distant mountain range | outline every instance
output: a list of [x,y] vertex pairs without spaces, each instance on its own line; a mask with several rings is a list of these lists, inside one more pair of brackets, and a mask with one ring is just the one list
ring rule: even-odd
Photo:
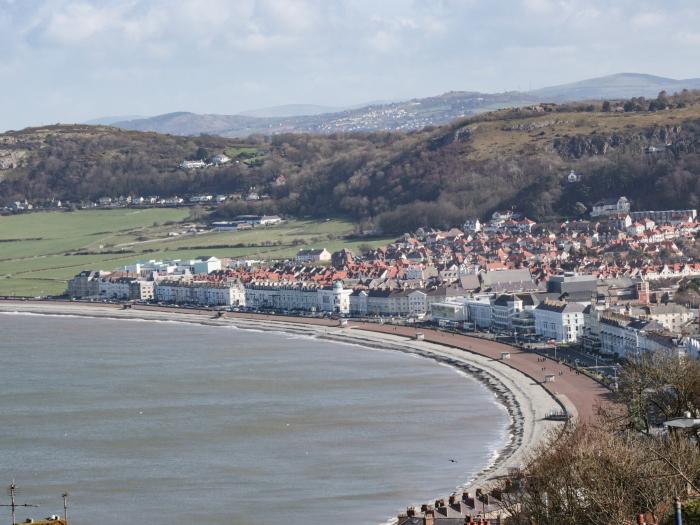
[[645,74],[622,73],[613,75],[584,80],[577,82],[533,90],[529,94],[544,101],[550,100],[556,102],[584,100],[616,99],[629,98],[643,96],[648,98],[657,96],[659,92],[665,90],[670,94],[687,89],[700,89],[700,78],[696,78],[679,80]]
[[333,107],[310,104],[288,104],[283,105],[244,111],[237,114],[241,116],[263,118],[283,118],[304,115],[317,115],[342,111],[348,108],[340,107]]
[[84,124],[93,125],[112,125],[119,122],[149,118],[141,115],[122,115],[120,116],[109,116],[92,119],[88,121],[84,122]]
[[564,102],[606,99],[621,99],[639,96],[654,97],[662,90],[672,93],[688,89],[700,89],[700,78],[679,80],[644,74],[623,73],[524,92],[515,91],[491,94],[475,92],[451,92],[438,96],[387,103],[372,103],[364,106],[339,109],[313,105],[296,104],[249,111],[234,115],[203,114],[176,112],[145,118],[97,119],[92,123],[100,123],[131,130],[148,131],[178,135],[192,135],[209,134],[230,137],[245,137],[253,134],[306,133],[326,134],[365,131],[409,131],[447,123],[459,118],[506,107],[517,107],[546,102]]

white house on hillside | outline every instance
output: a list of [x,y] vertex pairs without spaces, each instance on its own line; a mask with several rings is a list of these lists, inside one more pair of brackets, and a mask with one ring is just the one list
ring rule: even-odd
[[180,163],[180,168],[185,169],[195,169],[202,168],[206,167],[206,163],[202,160],[185,160]]
[[630,212],[630,202],[626,197],[622,196],[617,199],[603,199],[595,203],[590,214],[593,217],[606,216],[617,213],[625,214]]
[[231,161],[231,160],[227,155],[223,154],[216,154],[218,155],[213,156],[211,160],[212,164],[217,165],[222,165],[227,163]]

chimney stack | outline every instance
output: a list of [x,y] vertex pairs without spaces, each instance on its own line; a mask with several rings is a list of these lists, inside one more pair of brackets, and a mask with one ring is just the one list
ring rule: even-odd
[[642,281],[639,283],[637,283],[636,287],[638,299],[638,302],[643,305],[650,305],[650,289],[648,281]]

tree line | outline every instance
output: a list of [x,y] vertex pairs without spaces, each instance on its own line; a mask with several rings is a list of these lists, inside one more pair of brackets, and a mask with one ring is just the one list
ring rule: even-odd
[[584,423],[574,423],[555,433],[533,453],[523,469],[499,484],[497,490],[510,516],[508,523],[515,525],[530,525],[548,523],[577,525],[583,523],[633,524],[640,513],[647,516],[645,523],[673,523],[674,498],[678,497],[685,506],[685,523],[700,523],[700,507],[696,501],[700,491],[700,450],[697,428],[663,430],[663,423],[673,419],[700,416],[700,364],[696,359],[659,353],[641,355],[630,360],[623,366],[613,404],[601,410],[597,421]]
[[[387,132],[328,135],[290,134],[251,137],[242,143],[265,151],[254,165],[233,162],[221,167],[198,170],[177,170],[180,160],[223,152],[235,141],[214,136],[183,137],[124,131],[102,127],[77,131],[68,126],[58,128],[40,142],[31,130],[17,133],[15,147],[28,149],[27,161],[20,168],[3,173],[0,183],[0,201],[55,198],[74,201],[121,195],[190,195],[200,193],[244,193],[253,187],[271,199],[257,203],[233,202],[217,211],[218,217],[229,217],[247,211],[323,217],[342,215],[394,233],[422,226],[443,227],[459,224],[467,217],[484,217],[497,209],[515,207],[536,220],[585,214],[598,199],[626,195],[636,208],[695,207],[700,203],[700,154],[698,150],[700,119],[685,115],[681,121],[674,112],[681,106],[700,106],[698,92],[657,96],[674,118],[646,127],[603,133],[595,131],[596,115],[591,116],[592,130],[552,134],[546,145],[536,143],[544,131],[509,131],[509,122],[532,118],[533,124],[550,119],[549,115],[590,110],[589,104],[547,105],[494,112],[442,126],[407,133]],[[517,133],[527,138],[518,151],[476,146],[471,134],[479,134],[479,126],[487,123],[505,138]],[[572,167],[583,177],[573,185],[565,177]],[[601,115],[610,106],[598,101],[591,109]],[[647,145],[662,145],[661,151],[645,152]]]

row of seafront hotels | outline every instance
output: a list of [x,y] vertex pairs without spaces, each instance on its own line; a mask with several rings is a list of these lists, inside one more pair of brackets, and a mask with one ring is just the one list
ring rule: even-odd
[[[345,249],[332,254],[324,249],[300,250],[295,259],[268,265],[257,261],[221,260],[215,257],[201,257],[191,260],[137,262],[114,272],[83,271],[70,281],[67,294],[75,298],[107,300],[131,300],[172,304],[200,305],[362,317],[400,318],[409,322],[425,321],[468,330],[481,330],[510,335],[524,341],[539,338],[560,343],[582,345],[585,349],[621,356],[652,350],[698,353],[698,312],[672,302],[675,286],[649,284],[700,274],[700,264],[655,264],[652,257],[641,267],[611,265],[595,258],[595,248],[604,251],[636,240],[635,235],[626,241],[621,232],[629,228],[630,217],[611,204],[610,220],[585,233],[581,225],[562,224],[561,231],[532,233],[534,222],[501,213],[482,228],[478,221],[469,221],[462,230],[416,232],[402,237],[385,249],[377,249],[358,259]],[[643,212],[634,223],[654,221],[691,240],[698,229],[695,210]],[[585,252],[575,248],[578,244],[586,247]],[[605,239],[595,234],[607,231]]]

